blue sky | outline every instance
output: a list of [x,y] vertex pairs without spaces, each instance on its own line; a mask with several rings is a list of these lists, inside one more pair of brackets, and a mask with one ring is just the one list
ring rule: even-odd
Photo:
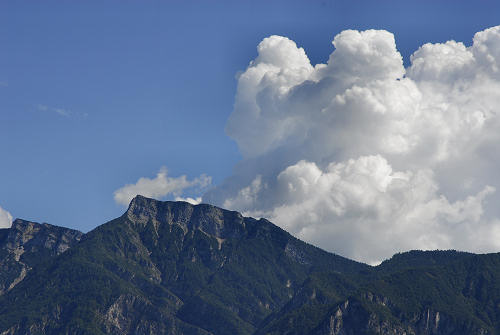
[[408,66],[409,56],[425,42],[444,42],[453,38],[470,46],[474,32],[499,24],[499,3],[484,1],[288,1],[84,1],[0,1],[0,206],[16,217],[66,226],[86,231],[121,214],[125,208],[113,201],[113,192],[125,184],[134,183],[141,177],[152,177],[165,165],[171,177],[186,174],[190,179],[204,173],[212,177],[215,185],[221,184],[241,158],[237,145],[225,134],[224,127],[233,109],[237,71],[243,71],[257,54],[256,47],[263,38],[275,34],[288,37],[305,49],[312,63],[326,62],[333,49],[331,42],[334,36],[345,29],[384,29],[394,33],[398,48]]

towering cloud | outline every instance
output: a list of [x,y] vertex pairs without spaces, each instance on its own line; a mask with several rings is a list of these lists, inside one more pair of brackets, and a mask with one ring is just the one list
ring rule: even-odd
[[12,217],[10,213],[2,208],[1,206],[0,208],[0,228],[10,228],[12,224]]
[[343,31],[333,39],[334,50],[326,64],[311,65],[304,50],[285,37],[270,36],[258,45],[258,56],[239,77],[234,110],[227,123],[227,132],[238,144],[244,159],[234,168],[234,174],[221,185],[204,195],[204,200],[257,216],[266,216],[299,237],[324,248],[359,260],[374,263],[400,250],[450,248],[482,252],[500,250],[500,213],[495,205],[499,198],[494,189],[499,188],[500,155],[500,26],[477,33],[470,47],[452,40],[443,44],[425,44],[412,55],[410,67],[405,69],[392,34],[386,31]]

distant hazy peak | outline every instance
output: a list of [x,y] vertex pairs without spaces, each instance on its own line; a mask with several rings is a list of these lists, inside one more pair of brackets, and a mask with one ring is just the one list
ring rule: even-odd
[[10,228],[0,229],[0,295],[10,290],[22,281],[31,269],[41,262],[64,252],[80,241],[83,234],[79,231],[67,228],[55,226],[45,223],[38,223],[20,219],[15,219]]
[[43,227],[49,228],[52,227],[55,229],[62,228],[60,227],[51,225],[47,223],[40,223],[32,221],[16,218],[13,222],[11,228],[9,229],[12,229],[22,231],[34,229],[39,229]]
[[31,249],[43,248],[50,249],[56,254],[62,253],[66,250],[74,243],[80,240],[83,234],[82,232],[67,228],[51,225],[47,223],[39,223],[17,218],[13,222],[11,228],[8,229],[8,233],[4,242],[2,247],[9,249],[25,248],[29,245]]

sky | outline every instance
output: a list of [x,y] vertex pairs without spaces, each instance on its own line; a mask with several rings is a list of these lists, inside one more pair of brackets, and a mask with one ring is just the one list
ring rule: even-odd
[[88,231],[122,214],[131,198],[137,193],[161,199],[209,202],[250,215],[267,217],[296,236],[332,252],[373,264],[397,252],[412,249],[457,249],[481,252],[500,251],[500,236],[496,174],[499,166],[497,135],[500,131],[496,103],[499,98],[500,32],[486,29],[499,25],[500,5],[491,1],[85,1],[0,1],[0,226],[7,227],[15,217]]

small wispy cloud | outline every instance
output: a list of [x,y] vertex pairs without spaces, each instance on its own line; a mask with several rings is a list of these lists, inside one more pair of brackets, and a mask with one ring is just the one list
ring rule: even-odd
[[51,107],[46,105],[40,104],[38,106],[37,104],[37,109],[41,111],[48,112],[52,112],[64,117],[68,117],[72,115],[71,111],[68,110],[63,108],[57,107]]
[[54,108],[53,111],[62,116],[69,117],[71,114],[71,112],[67,110],[60,108]]
[[85,119],[88,117],[88,113],[76,113],[70,110],[65,108],[48,106],[43,104],[38,104],[36,107],[39,111],[55,113],[62,117],[67,117],[65,118],[74,117],[81,119]]

